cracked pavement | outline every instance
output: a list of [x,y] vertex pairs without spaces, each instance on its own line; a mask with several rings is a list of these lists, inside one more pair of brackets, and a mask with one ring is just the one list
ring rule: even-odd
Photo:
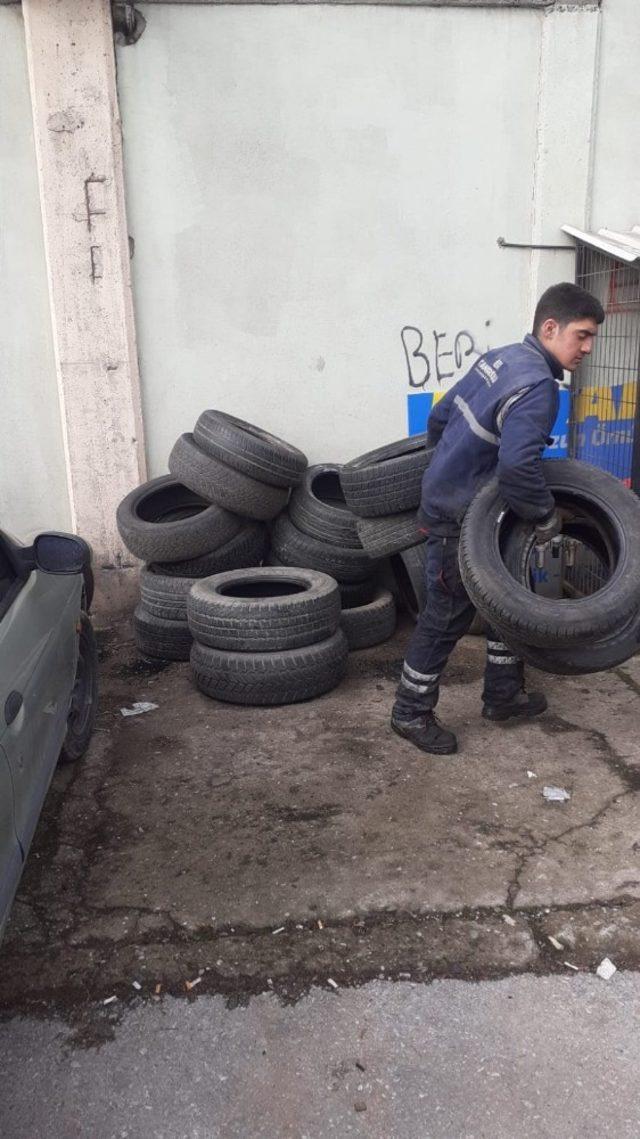
[[[467,637],[454,653],[440,703],[441,718],[459,734],[460,753],[453,757],[425,757],[388,731],[389,711],[409,629],[405,624],[390,643],[351,655],[347,679],[332,693],[310,703],[281,708],[251,709],[212,702],[192,688],[187,664],[150,669],[138,663],[125,625],[104,634],[101,715],[93,746],[82,765],[56,773],[0,955],[0,1008],[4,1015],[61,1013],[74,1025],[79,1045],[110,1037],[127,1002],[222,993],[234,1004],[271,989],[292,1000],[317,984],[359,985],[380,977],[423,982],[438,977],[481,979],[526,972],[545,973],[590,970],[608,953],[620,968],[640,963],[640,741],[637,733],[640,667],[636,660],[611,673],[578,678],[532,677],[548,693],[550,712],[532,723],[501,726],[479,718],[484,641]],[[125,720],[118,710],[140,699],[159,704],[153,712]],[[548,803],[541,792],[545,784],[565,787],[572,797],[565,803]],[[116,994],[117,1008],[101,1001]],[[548,940],[561,939],[560,953]]]

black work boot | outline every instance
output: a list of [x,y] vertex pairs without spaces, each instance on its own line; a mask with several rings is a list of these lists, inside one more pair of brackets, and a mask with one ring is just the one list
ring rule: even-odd
[[457,740],[455,735],[440,724],[433,712],[429,711],[421,717],[408,721],[396,720],[392,714],[391,723],[391,728],[397,734],[412,743],[423,752],[439,755],[451,754],[457,752]]
[[485,702],[483,707],[482,716],[488,720],[497,721],[505,721],[512,718],[530,718],[540,714],[547,709],[547,700],[542,692],[529,692],[521,691],[507,702],[492,704]]

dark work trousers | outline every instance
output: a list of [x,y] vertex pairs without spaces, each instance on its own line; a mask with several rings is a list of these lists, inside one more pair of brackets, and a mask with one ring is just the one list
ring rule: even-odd
[[[460,638],[468,632],[474,616],[474,609],[461,580],[458,562],[459,538],[430,535],[426,540],[426,602],[411,639],[403,667],[393,712],[394,719],[411,720],[434,708],[438,700],[440,678],[451,652]],[[487,632],[487,653],[482,700],[495,706],[507,702],[523,689],[524,671],[523,664],[493,632]]]

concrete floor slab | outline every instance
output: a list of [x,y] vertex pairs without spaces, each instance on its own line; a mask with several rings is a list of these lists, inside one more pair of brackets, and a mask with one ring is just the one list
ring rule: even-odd
[[[351,656],[347,678],[336,690],[313,702],[281,708],[246,708],[212,702],[192,688],[187,664],[152,670],[138,663],[126,630],[115,630],[104,644],[102,715],[91,752],[76,772],[62,769],[54,779],[0,959],[12,984],[0,982],[0,1003],[13,1008],[54,993],[59,1001],[128,979],[142,951],[146,977],[179,991],[194,968],[206,969],[209,990],[230,992],[233,985],[258,992],[272,976],[296,992],[332,968],[346,982],[376,976],[379,964],[420,978],[442,974],[445,957],[449,974],[490,975],[515,969],[556,967],[538,928],[545,909],[579,905],[625,906],[640,894],[636,826],[640,747],[636,724],[640,697],[632,662],[626,673],[574,678],[532,677],[549,695],[550,711],[532,723],[498,726],[479,717],[484,641],[468,637],[455,652],[440,701],[442,719],[459,733],[460,753],[453,757],[426,757],[388,731],[388,718],[409,628],[405,625],[390,643]],[[137,700],[150,700],[159,707],[140,717],[123,718],[119,710]],[[567,803],[547,803],[542,792],[546,784],[564,786],[572,796]],[[504,916],[524,923],[519,944],[509,944]],[[482,950],[474,957],[474,932],[482,931]],[[331,933],[327,942],[315,938],[320,927]],[[230,965],[222,944],[235,947]]]
[[[449,911],[506,904],[522,845],[546,843],[570,828],[586,825],[597,811],[626,789],[622,779],[602,759],[602,746],[581,717],[579,726],[553,713],[532,724],[503,728],[480,721],[478,692],[479,644],[473,641],[459,657],[459,680],[447,688],[442,704],[444,718],[460,731],[462,752],[456,757],[425,757],[387,730],[395,680],[375,672],[393,661],[388,649],[369,656],[373,674],[355,672],[334,692],[306,704],[270,709],[247,709],[212,702],[193,689],[187,668],[173,667],[129,691],[128,699],[153,699],[160,707],[146,716],[121,720],[112,704],[111,743],[112,765],[100,788],[100,803],[107,826],[82,888],[90,909],[139,908],[165,913],[188,927],[223,925],[278,926],[283,920],[331,913],[334,918],[383,910]],[[546,782],[567,786],[573,797],[568,805],[547,804],[541,790]]]

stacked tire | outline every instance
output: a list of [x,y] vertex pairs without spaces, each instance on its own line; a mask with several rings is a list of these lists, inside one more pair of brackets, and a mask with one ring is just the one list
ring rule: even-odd
[[459,554],[461,574],[468,594],[486,621],[520,657],[537,668],[556,674],[580,675],[617,667],[640,649],[640,500],[610,473],[575,460],[545,460],[542,465],[547,484],[563,517],[563,537],[588,551],[599,570],[593,591],[579,593],[566,589],[562,598],[551,598],[535,593],[535,533],[533,524],[518,520],[505,506],[495,478],[475,496],[463,522]]
[[267,554],[269,539],[267,525],[287,504],[290,488],[300,481],[308,460],[298,449],[253,425],[219,411],[207,410],[199,417],[193,432],[179,436],[169,456],[169,475],[154,479],[128,494],[117,510],[118,529],[128,550],[145,563],[141,575],[141,600],[134,613],[134,638],[142,656],[153,659],[188,660],[192,642],[187,619],[187,597],[194,582],[228,570],[260,565]]
[[192,672],[197,687],[206,695],[225,702],[248,705],[274,705],[294,703],[316,697],[336,686],[345,674],[349,647],[340,626],[341,603],[337,583],[329,575],[305,568],[263,567],[219,574],[195,583],[190,591],[187,606],[189,628],[194,641],[191,653]]
[[[379,565],[383,559],[389,559],[396,595],[415,620],[424,604],[424,534],[418,526],[417,509],[420,501],[422,477],[431,457],[431,452],[427,447],[425,433],[399,440],[363,454],[344,465],[340,472],[340,481],[346,503],[356,518],[356,530],[363,548]],[[376,621],[376,606],[381,604],[381,592],[387,592],[387,598],[383,604],[396,606],[392,596],[386,591],[380,591],[374,601],[370,617],[373,629]],[[395,625],[395,615],[392,623],[388,621],[386,636],[392,635]]]
[[341,625],[351,651],[367,647],[387,639],[394,633],[396,622],[395,603],[391,594],[379,587],[376,574],[379,561],[364,549],[358,533],[358,519],[346,503],[341,484],[342,466],[337,464],[319,464],[309,468],[292,494],[287,511],[277,519],[272,529],[271,561],[276,564],[307,567],[329,574],[338,582],[342,609]]

